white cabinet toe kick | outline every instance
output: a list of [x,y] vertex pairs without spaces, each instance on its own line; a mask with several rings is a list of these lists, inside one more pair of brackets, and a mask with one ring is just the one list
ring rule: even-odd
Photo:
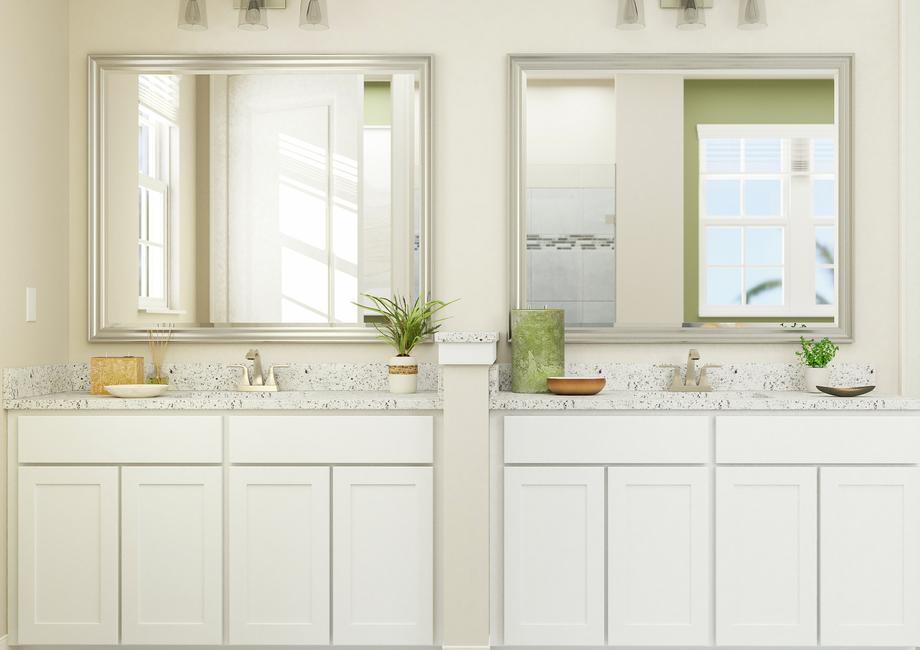
[[432,646],[436,641],[434,607],[434,420],[432,416],[166,415],[19,415],[9,418],[9,578],[8,611],[10,645],[65,645]]
[[916,647],[920,643],[920,419],[912,414],[793,415],[557,414],[492,416],[492,639],[496,646],[860,647]]

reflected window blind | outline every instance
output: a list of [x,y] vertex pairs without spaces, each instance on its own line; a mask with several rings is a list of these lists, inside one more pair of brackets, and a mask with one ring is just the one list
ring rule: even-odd
[[179,104],[179,75],[139,75],[139,103],[174,123],[178,120]]

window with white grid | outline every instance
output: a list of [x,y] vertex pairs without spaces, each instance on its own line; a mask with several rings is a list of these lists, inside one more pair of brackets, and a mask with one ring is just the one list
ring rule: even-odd
[[785,320],[816,317],[832,317],[836,314],[837,260],[837,160],[836,131],[833,125],[698,125],[699,153],[700,317],[776,317]]
[[177,173],[175,143],[177,139],[177,121],[179,105],[179,77],[174,75],[139,75],[138,80],[138,93],[139,97],[138,120],[138,308],[144,310],[165,310],[169,308],[170,239],[171,202],[170,187]]

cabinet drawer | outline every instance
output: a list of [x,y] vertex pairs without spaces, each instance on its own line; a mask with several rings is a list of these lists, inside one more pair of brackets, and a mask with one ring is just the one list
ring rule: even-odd
[[709,418],[705,416],[651,416],[508,416],[504,418],[504,439],[505,463],[549,464],[709,463]]
[[233,463],[334,464],[345,463],[428,464],[433,462],[433,417],[426,416],[230,416],[229,421],[229,459]]
[[79,416],[22,416],[18,418],[18,459],[21,463],[222,463],[222,424],[220,416]]
[[912,416],[762,416],[716,417],[716,463],[771,464],[911,464],[920,462],[920,417]]

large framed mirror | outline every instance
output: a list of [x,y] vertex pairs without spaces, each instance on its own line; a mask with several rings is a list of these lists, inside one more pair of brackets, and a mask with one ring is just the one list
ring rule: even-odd
[[430,56],[103,56],[89,57],[90,341],[141,340],[156,323],[170,323],[178,340],[243,341],[364,341],[374,339],[373,316],[356,306],[362,294],[428,296],[431,285],[431,113],[432,61]]
[[791,341],[803,335],[828,336],[840,342],[852,341],[852,56],[848,55],[515,55],[510,58],[511,94],[511,303],[516,308],[555,307],[565,309],[567,342]]

